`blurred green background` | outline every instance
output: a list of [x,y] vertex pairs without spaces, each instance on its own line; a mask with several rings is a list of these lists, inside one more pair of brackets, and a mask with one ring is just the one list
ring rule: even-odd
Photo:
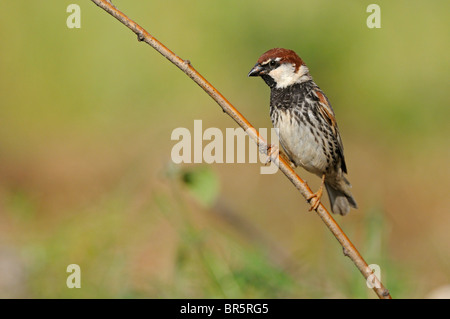
[[[203,126],[223,129],[237,125],[193,82],[150,47],[137,41],[134,34],[90,1],[0,1],[0,298],[376,298],[362,277],[315,213],[308,212],[308,205],[282,174],[259,175],[260,164],[196,164],[176,165],[171,162],[171,131],[178,127],[193,128],[194,119],[203,119]],[[336,219],[369,263],[380,265],[382,280],[395,298],[424,298],[450,283],[450,214],[449,81],[449,1],[376,1],[381,7],[381,29],[368,29],[366,7],[373,1],[191,1],[114,1],[115,5],[181,57],[187,59],[257,127],[271,127],[268,111],[269,90],[261,79],[248,79],[247,74],[261,53],[276,46],[293,49],[306,61],[316,82],[327,93],[336,113],[345,147],[349,177],[359,209]],[[66,8],[71,2],[81,5],[81,29],[68,29]],[[81,289],[66,288],[67,266],[74,263],[81,266]],[[319,178],[297,169],[314,190],[319,186]]]

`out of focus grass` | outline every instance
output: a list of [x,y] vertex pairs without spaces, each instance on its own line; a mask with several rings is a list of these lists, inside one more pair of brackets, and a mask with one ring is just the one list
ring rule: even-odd
[[[259,164],[170,165],[171,131],[178,127],[192,128],[194,119],[203,119],[203,128],[236,126],[194,83],[149,47],[137,42],[133,34],[89,1],[80,2],[83,28],[72,31],[65,26],[67,5],[74,1],[31,2],[22,0],[0,2],[0,183],[0,297],[103,298],[163,297],[292,298],[375,297],[353,265],[343,256],[339,245],[282,175],[259,175]],[[259,55],[273,46],[295,49],[307,63],[316,81],[327,94],[337,114],[354,192],[360,208],[344,218],[336,217],[368,262],[381,265],[383,281],[395,297],[423,298],[434,289],[449,283],[450,203],[447,193],[450,185],[448,60],[449,44],[448,1],[378,1],[382,11],[382,29],[372,30],[365,26],[367,1],[249,1],[131,2],[117,0],[113,3],[182,57],[189,60],[257,127],[270,127],[267,88],[260,80],[245,77]],[[82,289],[66,288],[66,266],[73,263],[82,266]],[[317,178],[298,170],[314,188],[318,185]]]

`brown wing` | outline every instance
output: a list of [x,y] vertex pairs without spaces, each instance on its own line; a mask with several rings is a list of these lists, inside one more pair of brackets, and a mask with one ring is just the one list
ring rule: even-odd
[[341,166],[343,172],[347,174],[347,170],[344,157],[343,148],[343,144],[341,139],[334,112],[329,102],[327,97],[325,95],[320,89],[317,89],[312,92],[318,97],[319,103],[319,110],[321,115],[330,126],[333,134],[336,139],[338,143],[338,151],[341,158],[342,159]]

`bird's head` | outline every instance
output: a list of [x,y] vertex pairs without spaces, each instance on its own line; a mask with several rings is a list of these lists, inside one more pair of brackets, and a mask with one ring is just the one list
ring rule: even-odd
[[266,52],[260,57],[255,65],[249,73],[248,76],[261,76],[268,85],[272,88],[282,89],[297,83],[299,83],[311,80],[308,69],[303,61],[294,51],[281,48],[275,48]]

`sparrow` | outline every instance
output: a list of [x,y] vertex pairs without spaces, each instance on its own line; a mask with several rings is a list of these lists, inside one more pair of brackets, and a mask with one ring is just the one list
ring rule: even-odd
[[334,112],[327,97],[314,81],[305,63],[294,51],[281,48],[274,48],[262,54],[247,76],[260,76],[270,88],[270,115],[272,123],[277,132],[280,144],[288,158],[294,166],[299,166],[323,179],[319,190],[307,199],[311,205],[310,210],[316,210],[319,206],[325,184],[330,201],[332,212],[336,214],[345,215],[350,211],[350,207],[357,208],[357,204],[350,190],[351,186],[345,175],[347,171],[343,149],[343,145],[337,124]]

